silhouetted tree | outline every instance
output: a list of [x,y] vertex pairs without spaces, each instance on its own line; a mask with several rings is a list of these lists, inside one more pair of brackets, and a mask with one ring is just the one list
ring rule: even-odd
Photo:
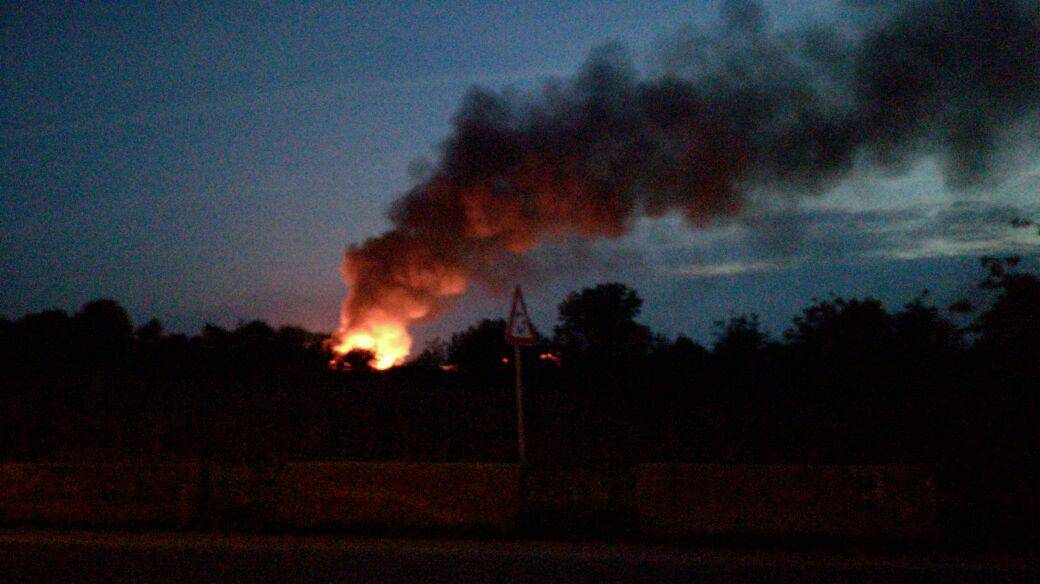
[[615,369],[627,367],[646,358],[652,349],[653,336],[649,328],[635,320],[640,313],[643,301],[634,290],[620,283],[608,283],[570,293],[559,306],[558,325],[554,328],[555,341],[562,355],[565,365],[588,365],[598,369]]
[[448,362],[448,345],[441,337],[436,337],[427,344],[422,352],[413,359],[410,364],[418,368],[425,369],[439,369]]
[[1024,355],[1036,355],[1040,349],[1040,279],[1032,274],[1013,271],[1020,261],[1017,257],[1000,258],[984,257],[981,262],[990,271],[988,276],[979,286],[985,289],[992,290],[998,293],[991,306],[978,317],[973,328],[979,335],[979,345],[987,349]]
[[342,357],[342,362],[349,371],[356,372],[369,372],[373,370],[373,366],[376,356],[373,351],[365,349],[353,349]]
[[981,372],[975,378],[975,403],[971,403],[972,418],[979,430],[975,432],[976,456],[986,464],[1025,464],[1034,469],[1040,468],[1040,431],[1036,422],[1040,417],[1040,395],[1037,391],[1037,380],[1040,376],[1040,281],[1036,275],[1018,271],[1019,257],[1002,258],[985,257],[980,259],[988,274],[979,287],[997,293],[990,305],[980,313],[971,329],[978,336],[973,351],[975,369]]
[[680,333],[673,342],[666,339],[660,339],[654,346],[655,361],[662,362],[667,362],[685,365],[692,365],[703,366],[709,355],[709,351],[702,345],[694,341],[687,336]]
[[137,328],[135,333],[135,337],[138,342],[153,345],[157,344],[161,340],[163,332],[163,326],[159,320],[152,318],[145,324]]
[[716,357],[729,361],[742,361],[749,362],[758,358],[767,345],[769,338],[767,333],[762,328],[757,314],[742,314],[723,321],[715,321],[715,342],[712,350]]
[[[647,385],[653,385],[655,392],[662,394],[662,399],[672,402],[680,396],[677,392],[688,393],[692,390],[704,391],[708,384],[707,376],[711,369],[711,353],[703,346],[684,335],[680,335],[673,341],[659,339],[655,342],[650,361],[650,367],[646,374]],[[662,403],[662,407],[675,407],[674,402],[670,406]]]
[[324,334],[314,333],[300,327],[288,326],[283,326],[276,331],[273,341],[275,345],[274,352],[280,361],[303,369],[312,370],[326,367],[331,357],[326,347],[329,336]]
[[792,348],[814,360],[835,363],[862,363],[875,361],[892,351],[894,338],[894,329],[892,319],[879,301],[873,298],[857,299],[847,299],[836,297],[829,301],[818,300],[803,310],[802,314],[794,318],[794,326],[785,332],[785,337]]
[[24,366],[41,367],[54,372],[63,372],[68,369],[69,361],[77,360],[79,346],[73,336],[70,317],[63,310],[49,310],[27,315],[17,321],[13,331],[12,352],[17,355],[17,361]]
[[233,338],[231,332],[220,326],[206,322],[200,334],[190,339],[190,344],[192,351],[192,359],[199,372],[218,373],[228,373],[232,367],[233,351]]
[[206,322],[200,335],[195,338],[198,344],[204,349],[218,353],[224,353],[228,351],[231,345],[232,338],[230,331],[218,325]]
[[146,372],[151,375],[155,375],[160,372],[166,363],[167,358],[163,350],[163,328],[160,321],[153,318],[143,325],[137,328],[134,334],[134,358],[137,369]]
[[712,351],[712,367],[709,373],[712,383],[711,391],[717,393],[715,399],[743,399],[748,395],[762,394],[767,388],[763,380],[766,376],[767,364],[765,359],[766,351],[769,346],[769,336],[760,323],[758,316],[754,314],[740,314],[714,323],[714,333],[715,340]]
[[0,359],[3,363],[0,363],[0,368],[10,368],[17,357],[15,350],[18,328],[15,323],[5,318],[0,318]]
[[240,325],[234,330],[231,336],[231,345],[233,364],[237,371],[243,372],[268,369],[276,362],[282,360],[285,356],[276,342],[276,334],[273,328],[264,321],[254,320]]
[[506,321],[502,319],[484,319],[460,332],[453,334],[447,346],[447,359],[449,363],[456,365],[462,370],[481,375],[485,375],[506,370],[505,360],[511,359],[511,349],[505,342]]
[[934,359],[951,356],[963,348],[962,334],[959,328],[947,318],[943,317],[938,308],[925,304],[926,291],[890,317],[896,341],[896,352],[903,360]]
[[92,365],[111,366],[124,363],[128,360],[133,339],[133,325],[125,309],[112,299],[100,299],[85,303],[72,318],[72,329],[82,358]]

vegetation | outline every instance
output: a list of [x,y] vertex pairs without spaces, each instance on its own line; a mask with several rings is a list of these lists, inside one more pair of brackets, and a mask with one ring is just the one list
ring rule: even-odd
[[[659,461],[868,463],[875,462],[1036,466],[1040,415],[1040,278],[1020,271],[1015,258],[984,258],[982,288],[992,294],[984,309],[958,303],[947,311],[930,304],[927,294],[892,312],[873,298],[817,298],[776,338],[765,333],[755,315],[736,315],[717,324],[711,349],[684,337],[665,339],[638,322],[642,302],[635,290],[615,282],[581,290],[563,299],[553,337],[524,350],[530,459],[563,463]],[[411,364],[380,373],[366,369],[371,355],[350,355],[350,371],[330,370],[324,336],[293,327],[274,328],[263,322],[248,322],[230,330],[208,324],[196,337],[166,333],[155,319],[134,329],[126,311],[110,299],[89,302],[71,316],[56,309],[0,322],[0,457],[7,460],[126,459],[271,461],[297,459],[503,461],[515,458],[515,420],[510,349],[503,343],[505,321],[485,319],[422,352]],[[974,311],[967,327],[956,325],[950,314]]]

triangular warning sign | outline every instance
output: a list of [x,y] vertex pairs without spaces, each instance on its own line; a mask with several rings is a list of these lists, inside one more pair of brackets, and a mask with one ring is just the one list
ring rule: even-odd
[[520,287],[517,286],[515,292],[505,337],[507,343],[517,345],[531,345],[537,343],[537,336],[531,323],[529,318]]

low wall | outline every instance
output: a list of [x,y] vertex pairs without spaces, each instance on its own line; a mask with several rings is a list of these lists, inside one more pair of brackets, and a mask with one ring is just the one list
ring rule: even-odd
[[540,463],[533,463],[523,467],[522,488],[525,533],[538,536],[573,537],[608,535],[632,535],[637,525],[633,491],[634,469],[631,465],[570,465],[564,466]]
[[959,540],[983,540],[1040,541],[1040,467],[1024,465],[1003,465],[999,464],[979,465],[947,468],[939,475],[939,504],[943,530]]
[[267,527],[276,525],[282,466],[273,464],[259,465],[214,465],[206,468],[205,495],[201,504],[200,517],[203,522],[211,525],[247,528]]
[[[0,465],[0,523],[34,522],[62,525],[145,525],[178,526],[196,522],[228,527],[262,524],[294,528],[408,533],[414,531],[516,533],[522,516],[529,532],[541,535],[626,534],[665,538],[711,535],[814,535],[911,539],[936,535],[938,528],[935,480],[929,469],[910,467],[859,466],[647,464],[634,467],[527,467],[521,484],[521,467],[513,464],[342,463],[318,462],[263,466],[231,466],[53,463]],[[946,497],[956,503],[965,496]]]
[[813,535],[912,539],[934,535],[937,530],[935,485],[932,473],[925,468],[875,466],[741,465],[649,464],[638,466],[636,474],[636,496],[641,532],[650,537],[679,537],[717,534],[778,536]]
[[485,531],[507,533],[515,528],[520,505],[520,470],[518,465],[504,464],[340,463],[292,463],[285,467],[278,481],[277,521],[285,525],[305,528],[324,527],[353,529],[459,531]]
[[174,526],[186,524],[194,518],[200,496],[200,469],[198,465],[186,464],[152,465],[128,464],[87,464],[65,463],[26,464],[9,463],[0,465],[0,521],[79,525],[141,524]]

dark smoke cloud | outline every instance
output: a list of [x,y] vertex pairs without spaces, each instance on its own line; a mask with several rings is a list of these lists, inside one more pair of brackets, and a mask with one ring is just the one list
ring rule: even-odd
[[647,79],[639,75],[622,46],[609,45],[596,50],[573,78],[549,83],[535,96],[473,89],[454,118],[454,130],[444,143],[440,162],[422,172],[423,179],[392,207],[392,231],[348,249],[344,271],[351,291],[344,305],[345,328],[361,326],[374,314],[397,314],[406,323],[436,317],[471,279],[497,288],[526,269],[520,256],[548,239],[619,237],[636,217],[680,213],[694,226],[738,216],[746,206],[749,189],[766,186],[774,192],[809,194],[825,190],[848,171],[858,156],[896,170],[924,155],[941,156],[949,185],[962,188],[987,180],[1005,129],[1036,114],[1040,103],[1040,4],[1034,1],[940,0],[896,4],[857,1],[858,29],[812,27],[796,32],[771,32],[768,16],[756,2],[734,1],[724,4],[722,29],[706,34],[690,30],[671,39],[657,56],[661,71]]

